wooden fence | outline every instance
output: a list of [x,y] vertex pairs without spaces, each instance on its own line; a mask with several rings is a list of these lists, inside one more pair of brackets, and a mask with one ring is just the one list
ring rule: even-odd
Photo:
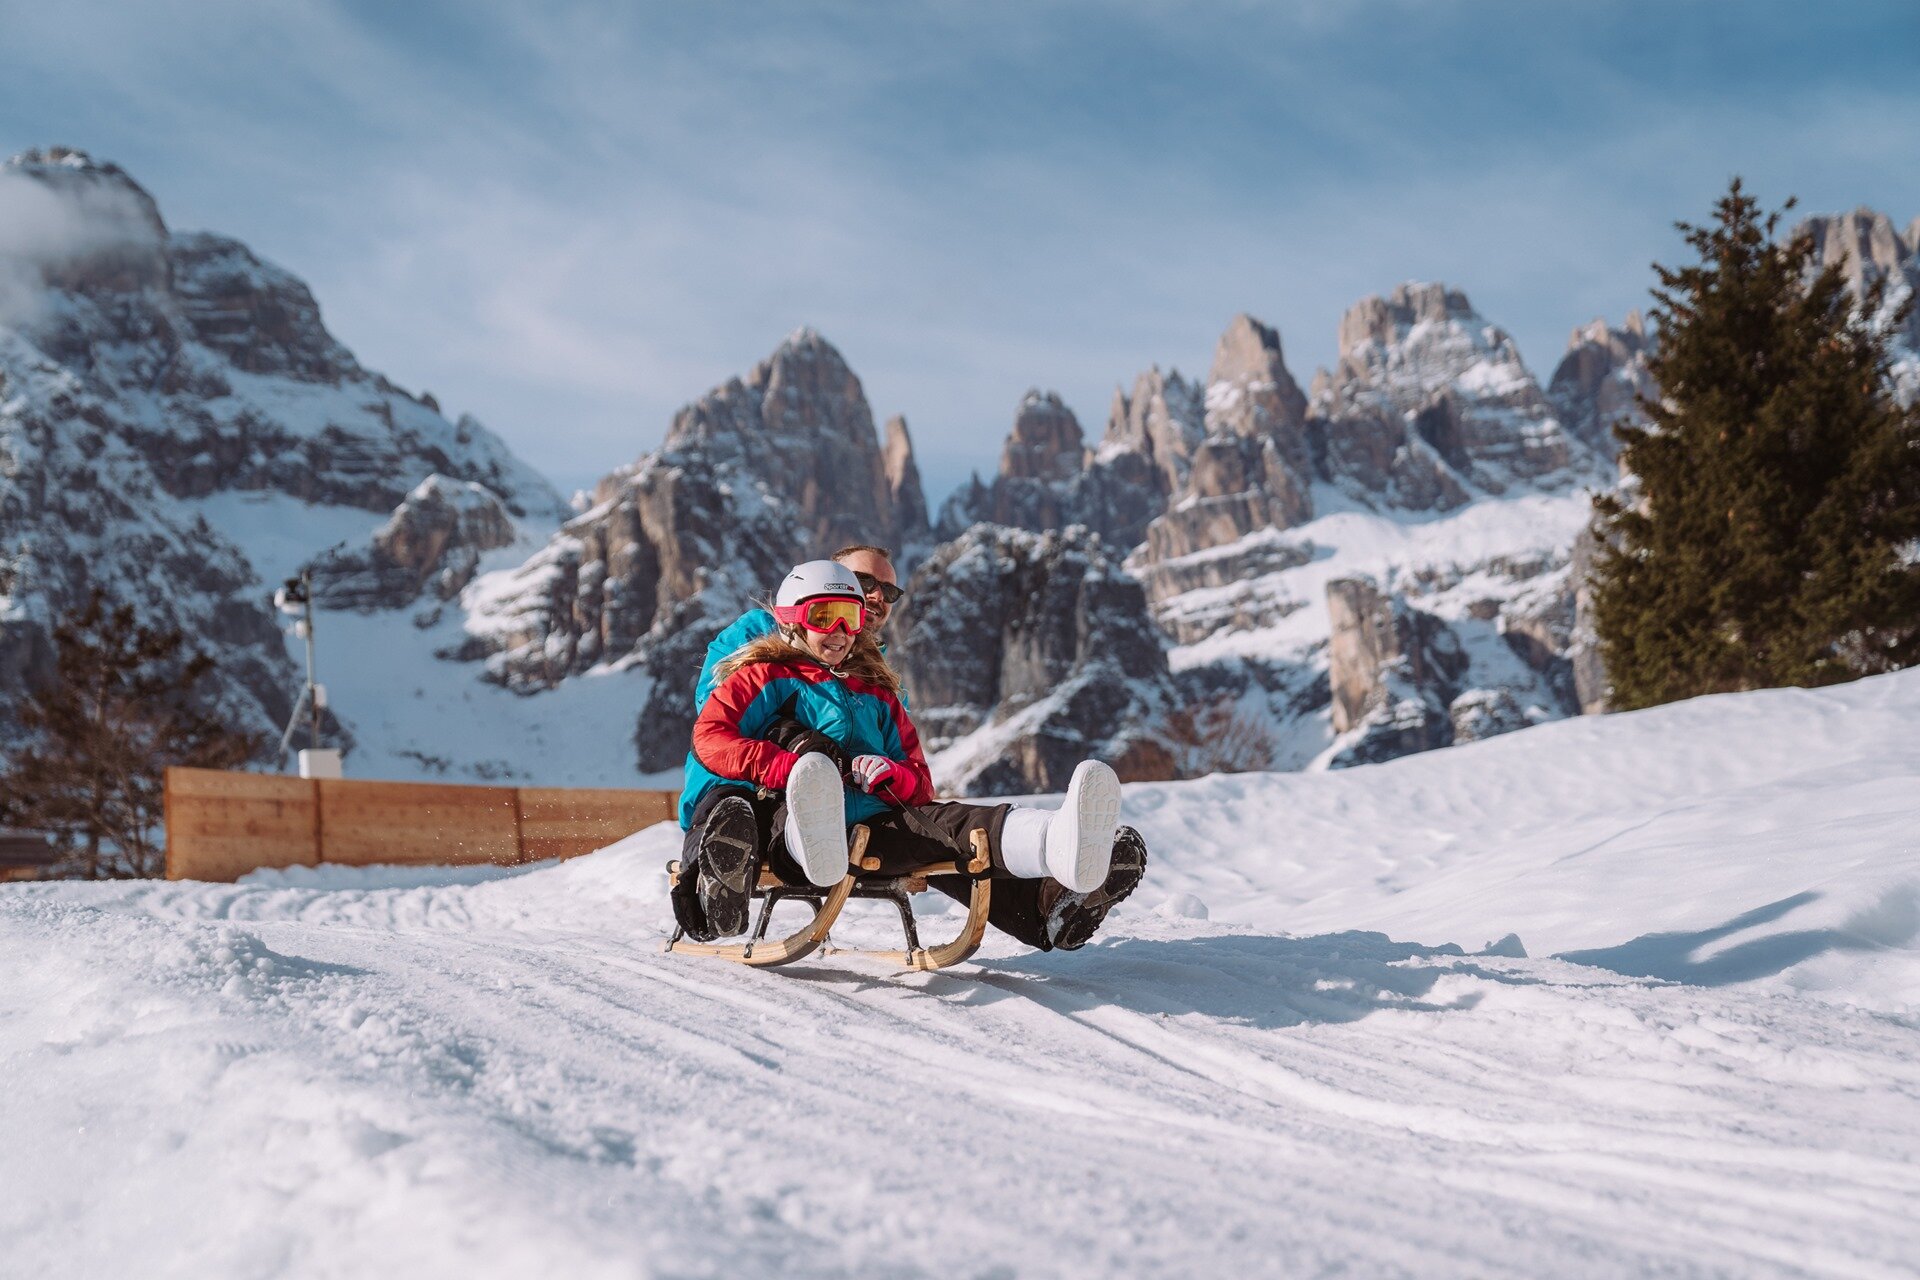
[[678,795],[673,791],[497,787],[288,777],[172,767],[164,775],[168,878],[229,882],[254,869],[297,865],[450,864],[513,864],[589,853],[642,828],[675,818]]

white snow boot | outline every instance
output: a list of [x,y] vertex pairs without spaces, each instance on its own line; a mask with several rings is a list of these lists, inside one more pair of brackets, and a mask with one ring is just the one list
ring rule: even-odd
[[1062,809],[1053,812],[1022,808],[1011,809],[1003,825],[1000,845],[1001,863],[1009,875],[1031,879],[1049,877],[1081,894],[1099,887],[1106,879],[1120,815],[1120,785],[1111,768],[1100,761],[1083,761],[1072,775]]
[[786,814],[784,829],[787,850],[815,886],[826,887],[839,883],[850,871],[843,784],[839,771],[825,754],[807,753],[795,763],[788,778],[785,798]]

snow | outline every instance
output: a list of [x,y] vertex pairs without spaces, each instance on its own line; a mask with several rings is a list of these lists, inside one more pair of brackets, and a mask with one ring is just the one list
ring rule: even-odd
[[399,780],[516,782],[527,785],[679,788],[681,772],[645,776],[636,770],[634,736],[650,687],[649,678],[633,670],[595,669],[539,694],[523,695],[482,679],[483,663],[453,663],[435,654],[458,646],[466,634],[464,617],[456,606],[414,610],[412,616],[428,625],[407,625],[395,614],[322,613],[316,620],[319,679],[328,686],[331,705],[353,729],[356,745],[345,761],[348,776]]
[[[436,608],[430,596],[408,609],[374,614],[319,609],[315,625],[318,679],[328,687],[330,708],[347,724],[353,741],[345,762],[348,777],[425,781],[509,781],[538,785],[678,788],[679,773],[643,775],[636,772],[633,739],[649,681],[637,672],[595,671],[536,696],[524,696],[483,679],[483,663],[451,661],[436,655],[459,648],[474,625],[473,600]],[[272,492],[227,492],[180,505],[246,551],[265,587],[273,587],[332,544],[364,540],[386,520],[383,515],[348,507],[313,504]],[[470,593],[502,578],[545,545],[547,530],[535,521],[519,521],[516,542],[485,554]],[[288,660],[304,671],[305,643],[287,634]],[[467,486],[441,477],[439,482],[457,494]]]
[[[1,1222],[8,1275],[416,1276],[1713,1275],[1912,1276],[1920,1219],[1920,671],[1814,692],[1768,691],[1546,725],[1477,744],[1333,774],[1259,774],[1127,787],[1125,807],[1154,850],[1148,879],[1087,951],[1033,955],[996,935],[971,965],[929,976],[835,955],[769,974],[661,952],[671,825],[572,862],[511,869],[328,869],[257,873],[242,884],[0,885]],[[886,914],[857,903],[842,942],[888,939]],[[927,935],[954,927],[956,911],[928,902]]]
[[[1326,604],[1326,584],[1340,578],[1371,577],[1385,586],[1421,573],[1469,571],[1501,559],[1564,557],[1577,532],[1591,519],[1591,496],[1583,491],[1480,500],[1450,513],[1426,515],[1398,512],[1390,516],[1350,509],[1334,511],[1287,532],[1283,541],[1314,550],[1315,558],[1306,564],[1226,586],[1187,591],[1170,600],[1162,616],[1170,620],[1179,613],[1204,614],[1228,601],[1242,606],[1249,595],[1276,602],[1270,615],[1280,619],[1270,627],[1218,631],[1198,642],[1173,648],[1169,660],[1176,671],[1236,657],[1298,657],[1326,640],[1331,625]],[[1430,600],[1415,600],[1423,608],[1449,616]],[[1262,529],[1247,540],[1265,542],[1274,536]],[[1242,542],[1209,554],[1231,554]],[[1323,487],[1315,487],[1315,503],[1322,503]]]

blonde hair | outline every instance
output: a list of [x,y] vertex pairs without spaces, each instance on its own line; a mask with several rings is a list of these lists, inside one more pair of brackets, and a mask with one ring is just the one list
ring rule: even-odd
[[[790,638],[790,629],[784,628],[778,633],[757,638],[716,665],[714,678],[716,685],[744,667],[765,663],[803,661],[825,666],[823,660],[807,648]],[[864,633],[858,633],[850,653],[839,665],[827,668],[838,676],[855,679],[880,687],[897,696],[901,687],[900,680],[873,639]]]

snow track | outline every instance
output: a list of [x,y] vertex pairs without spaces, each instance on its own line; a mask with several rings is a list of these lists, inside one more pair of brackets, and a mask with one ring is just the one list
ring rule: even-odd
[[[235,885],[14,886],[0,891],[1,1227],[5,1276],[150,1275],[992,1276],[1117,1275],[1913,1275],[1920,1233],[1920,1014],[1913,987],[1920,797],[1920,680],[1899,676],[1831,694],[1760,694],[1541,730],[1342,776],[1242,778],[1127,790],[1157,861],[1106,937],[1079,954],[1030,954],[996,937],[972,966],[915,976],[832,955],[775,974],[661,953],[664,862],[678,833],[654,830],[584,860],[520,871],[286,872]],[[1463,953],[1505,930],[1588,961]],[[884,904],[854,904],[844,941],[883,940]],[[1561,816],[1526,854],[1527,794]],[[1194,894],[1227,908],[1230,882],[1255,890],[1218,920],[1195,919]],[[1743,879],[1724,865],[1770,839],[1779,847]],[[1241,846],[1201,847],[1208,822],[1238,826]],[[1290,843],[1316,830],[1324,865]]]

